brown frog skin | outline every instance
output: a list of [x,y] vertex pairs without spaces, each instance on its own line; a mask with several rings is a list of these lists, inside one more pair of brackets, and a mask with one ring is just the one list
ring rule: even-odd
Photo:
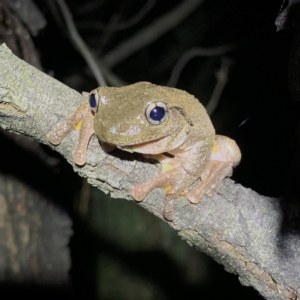
[[[145,157],[154,159],[160,162],[162,166],[161,174],[146,183],[133,187],[131,194],[136,201],[143,201],[151,191],[157,188],[163,188],[167,196],[185,194],[190,202],[195,204],[199,202],[205,193],[211,198],[219,184],[224,178],[232,175],[233,168],[240,162],[241,153],[235,141],[225,136],[215,135],[215,131],[210,119],[203,105],[193,96],[184,91],[178,89],[155,85],[147,82],[140,82],[119,88],[111,87],[100,87],[87,94],[86,98],[77,110],[69,117],[65,123],[51,131],[47,136],[51,144],[58,145],[70,131],[74,130],[78,123],[82,121],[79,143],[74,155],[74,162],[78,165],[84,165],[86,161],[86,151],[91,135],[96,134],[100,141],[126,151],[142,153]],[[172,212],[168,215],[167,210],[173,210],[166,206],[164,216],[168,219],[173,219]],[[200,178],[201,182],[191,190],[189,190],[190,185]]]

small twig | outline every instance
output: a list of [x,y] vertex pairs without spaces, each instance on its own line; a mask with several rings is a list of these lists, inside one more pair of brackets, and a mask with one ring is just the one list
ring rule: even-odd
[[209,102],[208,103],[206,107],[206,109],[209,115],[213,115],[212,114],[218,105],[222,92],[228,81],[228,75],[231,67],[233,63],[229,58],[222,58],[220,69],[216,72],[216,76],[217,82]]
[[116,87],[128,85],[129,83],[124,80],[118,76],[110,69],[103,64],[102,61],[95,56],[98,65],[105,77],[110,86],[112,86]]
[[98,50],[99,48],[98,52],[101,53],[101,49],[102,49],[108,44],[109,40],[114,34],[114,31],[110,29],[113,28],[119,24],[119,21],[121,17],[120,14],[116,13],[114,13],[107,24],[104,27],[102,33],[99,38],[99,42],[97,46]]
[[47,0],[47,3],[50,9],[52,15],[57,25],[63,30],[67,32],[65,25],[61,16],[61,14],[57,6],[53,0]]
[[57,0],[57,4],[58,4],[60,8],[68,29],[71,38],[77,49],[82,55],[86,61],[90,68],[98,84],[102,86],[106,86],[106,82],[99,68],[98,68],[96,60],[91,52],[79,34],[74,23],[71,13],[66,4],[64,0]]
[[75,11],[75,14],[78,15],[85,16],[93,13],[97,10],[100,9],[106,4],[105,1],[96,1],[92,2],[90,1],[86,1],[82,4],[84,5],[80,5]]
[[110,29],[112,30],[124,30],[129,28],[133,26],[142,20],[155,5],[156,4],[156,0],[148,0],[140,10],[139,12],[135,14],[132,18],[119,24],[117,27],[113,28]]
[[127,29],[139,23],[148,13],[155,5],[156,4],[156,0],[148,0],[144,5],[131,19],[127,20],[124,21],[109,27],[110,28],[106,28],[106,25],[102,23],[97,23],[93,21],[89,21],[81,22],[78,24],[78,28],[91,30],[92,29],[96,30],[100,30],[121,31]]
[[236,44],[230,44],[228,45],[211,48],[200,48],[202,47],[193,48],[185,52],[178,61],[174,67],[167,85],[171,87],[175,87],[176,86],[182,71],[188,62],[193,58],[199,56],[215,56],[224,54],[232,50],[236,47]]
[[109,68],[105,65],[103,64],[101,60],[97,58],[98,65],[102,68],[101,69],[105,75],[105,76],[107,80],[111,86],[115,86],[115,87],[128,85],[129,83],[124,80],[118,76]]
[[132,26],[141,20],[153,6],[154,5],[156,0],[148,0],[144,6],[142,8],[133,18],[128,21],[121,23],[120,24],[121,14],[117,13],[114,13],[110,19],[110,21],[106,24],[105,25],[101,24],[100,28],[96,26],[95,26],[94,22],[90,23],[90,26],[92,26],[97,30],[102,30],[102,34],[100,38],[99,49],[103,49],[106,44],[107,44],[109,40],[113,35],[115,31],[119,30],[123,30]]
[[186,1],[183,1],[172,10],[167,13],[156,20],[140,31],[135,34],[127,40],[121,43],[117,47],[113,49],[109,52],[103,57],[103,61],[108,67],[112,67],[116,65],[142,48],[150,44],[164,34],[175,27],[178,24],[185,19],[188,15],[194,11],[196,7],[203,3],[204,0],[190,0]]

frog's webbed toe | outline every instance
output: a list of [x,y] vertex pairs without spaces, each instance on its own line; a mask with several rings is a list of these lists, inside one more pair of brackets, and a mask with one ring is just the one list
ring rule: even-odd
[[194,204],[200,203],[201,199],[205,194],[210,197],[213,197],[218,186],[225,177],[231,177],[233,169],[233,165],[227,162],[213,161],[209,161],[207,165],[201,175],[201,182],[191,191],[187,195],[188,200]]

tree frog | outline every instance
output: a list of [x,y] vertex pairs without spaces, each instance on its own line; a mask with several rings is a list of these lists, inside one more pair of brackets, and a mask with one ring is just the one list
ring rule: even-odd
[[[140,82],[122,87],[100,87],[85,95],[85,99],[77,110],[69,117],[65,123],[51,131],[46,137],[51,144],[58,145],[70,131],[74,130],[77,124],[81,123],[79,143],[73,157],[76,165],[84,165],[86,161],[86,151],[91,136],[95,133],[101,142],[112,147],[116,147],[126,151],[142,153],[146,158],[152,158],[162,164],[161,174],[149,181],[132,188],[131,194],[135,201],[143,201],[151,191],[157,188],[162,188],[167,196],[184,194],[191,203],[197,204],[205,194],[212,198],[218,185],[224,178],[232,175],[233,168],[240,162],[241,153],[235,141],[225,136],[215,135],[215,131],[211,121],[203,105],[193,96],[184,91],[178,89],[155,85],[148,82]],[[190,186],[200,178],[200,183],[191,189]]]

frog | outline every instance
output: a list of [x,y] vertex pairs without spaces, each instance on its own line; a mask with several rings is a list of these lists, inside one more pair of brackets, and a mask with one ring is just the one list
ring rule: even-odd
[[161,164],[160,174],[148,181],[133,187],[131,191],[132,198],[137,202],[141,202],[156,188],[162,189],[166,197],[163,215],[169,222],[174,219],[173,198],[184,194],[191,204],[197,205],[204,196],[213,197],[219,185],[225,177],[231,177],[233,170],[239,163],[241,159],[241,152],[236,142],[228,137],[216,134],[211,120],[204,106],[192,95],[180,89],[157,85],[147,82],[138,82],[130,85],[119,87],[99,87],[88,93],[84,93],[84,100],[72,115],[61,125],[50,131],[47,136],[48,141],[54,145],[59,145],[66,136],[80,124],[79,142],[73,156],[74,163],[79,166],[83,166],[86,162],[87,150],[90,139],[95,133],[105,151],[111,151],[115,148],[130,152],[140,153],[147,159],[153,160]]

